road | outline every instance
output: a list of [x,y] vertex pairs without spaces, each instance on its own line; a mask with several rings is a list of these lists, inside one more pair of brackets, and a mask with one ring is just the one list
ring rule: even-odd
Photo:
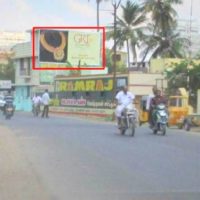
[[[200,133],[190,132],[190,133],[175,129],[167,129],[167,136],[153,135],[147,127],[138,127],[134,138],[127,136],[120,136],[116,128],[115,124],[71,117],[52,116],[48,119],[35,118],[31,114],[25,113],[16,113],[14,117],[10,120],[6,120],[0,115],[0,132],[2,132],[0,145],[6,145],[8,155],[16,154],[15,159],[18,159],[16,168],[13,160],[11,172],[2,165],[8,162],[6,157],[4,162],[0,159],[0,176],[8,183],[3,186],[0,184],[0,200],[17,200],[12,196],[8,197],[15,191],[13,195],[18,196],[19,200],[82,200],[151,200],[200,200]],[[18,176],[16,183],[6,180],[12,173],[12,177]],[[6,169],[7,175],[2,175]],[[20,189],[19,184],[24,184]],[[10,139],[14,142],[9,144]]]

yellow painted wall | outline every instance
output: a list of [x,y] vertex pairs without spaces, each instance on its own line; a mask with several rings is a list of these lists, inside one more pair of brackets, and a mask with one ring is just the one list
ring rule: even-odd
[[[150,73],[161,73],[166,69],[172,65],[177,63],[181,63],[179,62],[184,61],[183,59],[171,58],[163,58],[161,59],[151,59],[150,64]],[[192,61],[196,64],[200,64],[200,60],[194,60]]]

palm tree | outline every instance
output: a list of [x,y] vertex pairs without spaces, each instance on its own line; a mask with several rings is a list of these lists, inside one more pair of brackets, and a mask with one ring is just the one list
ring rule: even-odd
[[[117,16],[117,20],[116,37],[117,38],[116,45],[120,48],[122,48],[126,42],[126,46],[128,55],[128,65],[130,68],[130,50],[131,48],[134,58],[135,62],[137,62],[137,56],[136,47],[139,46],[139,42],[143,35],[142,30],[144,28],[143,24],[145,20],[146,19],[141,6],[135,3],[130,0],[128,0],[125,5],[126,6],[121,6],[122,10],[122,17]],[[114,34],[114,30],[112,30],[107,33],[107,39],[109,39],[113,38]]]
[[167,33],[170,28],[170,30],[175,27],[176,27],[176,22],[175,18],[177,14],[173,7],[171,6],[174,4],[178,4],[182,2],[181,0],[146,0],[145,3],[145,9],[146,13],[151,13],[151,17],[153,22],[154,27],[154,31],[161,32],[164,37]]
[[[148,15],[150,12],[152,23],[148,25],[151,27],[152,34],[150,36],[149,42],[147,42],[147,48],[146,48],[142,62],[144,62],[144,61],[152,46],[148,44],[154,42],[155,44],[156,40],[155,40],[157,36],[157,45],[162,45],[158,49],[164,51],[166,49],[165,48],[169,50],[172,46],[173,45],[166,45],[166,43],[169,43],[169,38],[174,38],[173,34],[174,36],[173,29],[174,31],[177,25],[176,18],[177,13],[176,12],[172,6],[174,4],[178,4],[182,3],[182,0],[145,0],[144,7],[145,7],[145,11]],[[161,55],[163,53],[160,51]],[[155,45],[156,44],[152,45],[155,46]],[[177,34],[176,37],[177,39]]]
[[155,57],[161,56],[162,57],[182,58],[186,56],[187,50],[189,48],[189,44],[190,44],[188,39],[180,37],[179,33],[175,33],[175,31],[170,31],[172,32],[168,32],[168,33],[164,38],[161,33],[159,34],[154,34],[148,42],[147,41],[148,46],[153,52],[152,56]]

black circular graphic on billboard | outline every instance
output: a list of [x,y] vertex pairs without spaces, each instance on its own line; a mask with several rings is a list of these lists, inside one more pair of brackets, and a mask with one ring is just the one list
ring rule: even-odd
[[66,31],[48,30],[42,30],[40,33],[40,39],[39,58],[40,62],[48,62],[61,63],[65,63],[67,59],[67,40],[68,32]]

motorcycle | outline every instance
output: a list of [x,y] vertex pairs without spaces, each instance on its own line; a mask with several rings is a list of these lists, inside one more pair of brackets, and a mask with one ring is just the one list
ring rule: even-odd
[[166,106],[163,104],[158,104],[155,108],[155,110],[153,114],[153,118],[154,124],[152,127],[154,135],[155,134],[159,133],[157,132],[160,131],[164,136],[166,133],[166,129],[168,122],[168,114],[166,110]]
[[129,134],[129,135],[134,136],[135,132],[136,124],[138,116],[138,113],[136,108],[134,108],[132,104],[128,104],[130,105],[126,106],[122,112],[122,116],[121,117],[119,129],[120,129],[120,132],[123,136],[127,130]]
[[32,109],[33,115],[37,117],[39,115],[40,111],[40,104],[33,104],[33,108]]
[[5,118],[8,119],[9,119],[13,116],[14,112],[14,108],[13,104],[9,103],[10,104],[6,104],[5,109]]

